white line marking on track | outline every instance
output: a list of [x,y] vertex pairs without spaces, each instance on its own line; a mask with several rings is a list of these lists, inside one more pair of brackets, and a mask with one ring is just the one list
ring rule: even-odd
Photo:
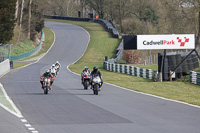
[[89,37],[86,48],[85,48],[84,52],[80,57],[80,58],[76,60],[76,61],[72,63],[67,66],[67,70],[74,74],[79,75],[81,75],[74,72],[72,72],[69,68],[70,65],[74,64],[83,57],[88,47],[90,40],[90,33],[89,35],[88,31],[81,27],[76,25],[76,26],[81,28],[82,29],[87,33]]
[[31,125],[29,124],[25,124],[26,127],[31,127]]
[[141,92],[136,91],[122,87],[112,84],[104,82],[107,84],[124,90],[129,91],[140,94],[153,97],[164,100],[174,102],[183,104],[198,108],[200,109],[200,106],[194,105],[187,103],[175,100],[169,99],[162,97],[161,97],[154,95]]
[[13,114],[18,117],[21,118],[22,118],[22,115],[20,111],[13,102],[7,94],[2,84],[0,82],[0,88],[2,91],[4,95],[7,100],[8,102],[9,100],[9,104],[10,103],[12,107],[16,112],[13,111],[7,107],[2,104],[0,104],[0,106],[12,114]]
[[25,119],[21,119],[22,122],[25,123],[28,121]]
[[32,131],[32,133],[40,133],[37,131]]
[[36,129],[34,128],[30,127],[32,128],[27,128],[32,131]]

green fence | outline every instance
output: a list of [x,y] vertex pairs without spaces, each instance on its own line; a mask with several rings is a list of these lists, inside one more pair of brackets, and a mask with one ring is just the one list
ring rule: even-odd
[[195,85],[200,85],[200,73],[198,72],[190,71],[190,83],[197,84]]
[[120,73],[122,73],[135,76],[140,77],[141,77],[154,80],[155,81],[157,81],[157,72],[156,70],[146,69],[136,67],[128,65],[118,64],[110,63],[106,61],[104,63],[104,69],[110,71]]
[[[41,49],[43,37],[43,32],[42,30],[42,35],[40,40],[40,44],[34,49],[28,52],[22,54],[16,55],[9,56],[11,57],[10,58],[11,61],[20,60],[31,56],[32,55],[36,53]],[[8,59],[9,59],[9,57],[7,56],[3,58]]]

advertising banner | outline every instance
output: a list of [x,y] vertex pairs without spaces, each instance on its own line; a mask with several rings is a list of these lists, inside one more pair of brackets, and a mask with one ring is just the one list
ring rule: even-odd
[[137,35],[137,49],[140,50],[158,49],[194,49],[195,47],[195,35],[193,34],[171,34],[169,35]]

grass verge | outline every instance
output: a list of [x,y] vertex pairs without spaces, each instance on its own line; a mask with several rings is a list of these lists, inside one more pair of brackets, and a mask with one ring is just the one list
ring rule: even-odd
[[[45,27],[43,29],[45,36],[45,41],[43,45],[42,46],[41,50],[39,52],[32,56],[23,60],[23,61],[27,61],[36,60],[41,57],[41,56],[47,52],[52,45],[54,41],[54,34],[49,28]],[[18,62],[14,62],[13,64],[13,68],[15,69],[26,65],[30,63],[26,63],[22,62],[23,63]]]
[[113,84],[123,87],[128,88],[133,90],[150,94],[184,102],[196,105],[200,105],[200,87],[196,85],[191,84],[187,82],[154,82],[151,80],[146,79],[123,74],[115,73],[106,71],[103,69],[103,65],[104,57],[107,56],[110,58],[113,58],[115,54],[115,50],[119,44],[120,40],[111,38],[111,35],[107,32],[104,29],[101,25],[94,23],[83,22],[79,22],[60,20],[47,20],[50,21],[54,21],[58,22],[74,24],[82,27],[88,31],[90,35],[91,39],[87,49],[84,56],[77,62],[69,67],[72,71],[80,74],[85,65],[89,66],[90,70],[94,66],[98,66],[102,72],[103,77],[104,81]]
[[24,41],[20,41],[19,44],[13,46],[12,49],[11,55],[17,55],[28,52],[34,49],[36,47],[32,44],[34,43],[30,40],[26,40]]

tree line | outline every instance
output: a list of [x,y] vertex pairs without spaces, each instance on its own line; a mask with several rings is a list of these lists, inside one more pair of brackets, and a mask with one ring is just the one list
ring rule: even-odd
[[9,42],[13,37],[15,32],[15,34],[16,38],[14,43],[18,43],[21,39],[35,40],[38,33],[40,33],[44,25],[43,15],[42,10],[42,6],[39,4],[41,4],[39,0],[4,0],[0,1],[0,43],[4,44]]
[[95,11],[95,15],[98,15],[99,18],[107,19],[111,19],[121,33],[128,34],[189,34],[196,34],[196,46],[200,45],[199,44],[200,34],[200,0],[55,0],[57,1],[52,0],[48,0],[48,6],[44,10],[44,14],[50,14],[66,16],[71,16],[78,17],[78,11],[81,11],[81,17],[88,17],[87,13],[91,12],[93,10]]
[[[200,0],[134,0],[55,0],[33,0],[4,0],[0,2],[0,32],[3,33],[2,25],[8,27],[12,30],[15,25],[11,25],[14,21],[19,28],[19,29],[23,31],[27,37],[33,40],[35,35],[40,32],[44,24],[43,21],[42,15],[47,14],[78,17],[78,11],[82,12],[81,13],[81,17],[88,17],[88,13],[90,13],[94,10],[96,15],[100,18],[113,20],[112,21],[121,33],[128,34],[186,34],[188,33],[196,35],[196,46],[200,45],[199,44],[200,34]],[[2,34],[0,34],[0,42],[4,42],[10,38],[13,34],[6,35],[2,39]],[[3,21],[14,20],[9,23],[3,25]],[[6,12],[11,15],[6,15],[5,12]],[[10,7],[7,10],[6,7]]]

